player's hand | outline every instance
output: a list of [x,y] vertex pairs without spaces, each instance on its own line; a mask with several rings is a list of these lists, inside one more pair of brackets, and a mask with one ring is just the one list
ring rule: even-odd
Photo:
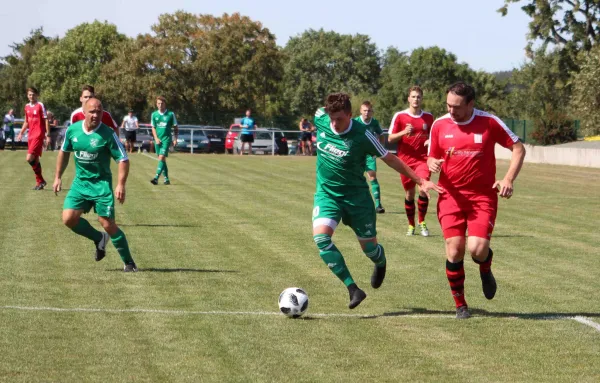
[[21,141],[22,137],[22,136],[20,133],[18,136],[17,134],[16,141]]
[[441,170],[442,164],[444,161],[444,159],[442,159],[428,158],[427,162],[428,166],[430,172],[435,173],[439,173]]
[[424,146],[429,146],[429,139],[424,142]]
[[117,187],[115,189],[115,196],[121,205],[122,204],[125,202],[125,198],[126,194],[125,187],[124,185],[117,185]]
[[513,195],[513,184],[509,181],[504,179],[502,180],[498,180],[494,183],[493,188],[497,190],[499,193],[500,197],[508,199]]
[[59,178],[55,178],[53,185],[53,190],[55,193],[55,195],[58,195],[62,188],[62,180]]
[[155,142],[158,146],[159,145],[161,144],[161,140],[157,138],[156,140],[155,138]]
[[414,129],[412,125],[411,124],[407,124],[404,130],[404,131],[406,135],[410,135]]
[[430,197],[429,190],[434,190],[440,194],[444,193],[445,189],[444,188],[439,186],[431,181],[427,180],[423,180],[423,183],[419,186],[420,190],[424,192],[427,196],[429,199]]

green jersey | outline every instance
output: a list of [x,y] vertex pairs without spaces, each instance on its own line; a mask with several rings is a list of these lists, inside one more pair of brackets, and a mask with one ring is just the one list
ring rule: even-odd
[[341,198],[363,193],[369,193],[369,187],[364,176],[366,160],[366,155],[379,157],[387,155],[387,151],[361,121],[352,120],[347,130],[341,133],[336,132],[331,125],[330,119],[323,107],[315,113],[315,123],[317,134],[317,157],[316,168],[317,174],[316,187],[317,193],[324,192],[333,197]]
[[161,141],[166,140],[170,141],[172,133],[172,127],[178,125],[175,115],[172,111],[166,110],[163,114],[158,110],[153,112],[151,116],[151,124],[156,130],[157,136]]
[[88,133],[84,128],[84,120],[75,123],[69,126],[65,134],[65,138],[62,147],[62,151],[67,152],[74,152],[76,167],[76,172],[75,181],[95,181],[102,180],[112,182],[112,175],[110,167],[110,159],[113,158],[116,162],[128,161],[126,151],[116,135],[113,129],[101,123],[97,128]]
[[362,116],[357,116],[359,117],[354,118],[354,120],[359,122],[366,126],[369,131],[374,134],[379,135],[383,134],[383,131],[379,123],[375,118],[371,118],[370,122],[367,124],[363,121]]

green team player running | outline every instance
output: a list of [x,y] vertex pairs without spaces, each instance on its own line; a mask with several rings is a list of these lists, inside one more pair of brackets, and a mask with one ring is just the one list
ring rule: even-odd
[[[121,204],[125,202],[125,186],[129,170],[129,161],[125,150],[112,128],[101,123],[103,112],[101,101],[92,97],[85,102],[84,109],[85,119],[70,125],[65,134],[65,138],[57,159],[56,172],[53,189],[56,194],[62,190],[62,176],[69,162],[70,152],[74,152],[76,168],[75,177],[64,202],[62,215],[63,223],[75,233],[94,241],[96,247],[95,260],[100,261],[105,257],[105,247],[109,237],[125,265],[124,272],[137,272],[137,267],[131,256],[126,236],[115,223],[114,194]],[[106,233],[101,232],[92,227],[81,215],[90,211],[92,207],[98,215],[98,219]],[[110,163],[111,158],[118,162],[118,180],[113,196]]]
[[366,293],[357,286],[350,273],[340,252],[332,241],[333,234],[340,221],[352,228],[356,235],[364,253],[375,265],[371,280],[371,287],[379,288],[383,282],[386,272],[386,259],[383,247],[377,242],[376,215],[372,198],[364,175],[366,156],[378,156],[390,167],[414,180],[424,191],[435,190],[441,193],[443,189],[429,181],[419,177],[404,163],[386,150],[364,124],[351,118],[351,104],[349,95],[342,93],[334,93],[327,97],[325,107],[318,110],[315,115],[315,124],[317,132],[316,192],[314,196],[313,217],[313,238],[320,251],[321,258],[330,269],[347,287],[350,297],[349,308],[353,309],[366,298]]
[[[381,214],[385,213],[385,209],[381,203],[381,195],[380,186],[376,174],[377,168],[376,157],[367,154],[366,161],[366,170],[371,186],[371,191],[375,200],[375,208],[377,213]],[[372,105],[370,101],[364,101],[361,105],[360,112],[360,116],[353,119],[365,125],[370,132],[381,142],[380,136],[383,132],[379,123],[373,116],[374,113]]]
[[[156,100],[156,103],[158,110],[152,113],[151,118],[152,131],[155,142],[155,147],[159,162],[157,168],[156,176],[150,181],[153,185],[157,185],[162,172],[164,175],[164,184],[169,185],[170,183],[166,158],[168,155],[171,143],[177,143],[178,129],[177,122],[174,112],[166,110],[166,99],[160,95]],[[173,139],[171,136],[171,132],[173,129]]]

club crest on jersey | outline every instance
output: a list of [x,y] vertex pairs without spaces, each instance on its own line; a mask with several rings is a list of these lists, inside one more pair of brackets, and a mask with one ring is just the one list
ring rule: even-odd
[[98,144],[98,139],[94,138],[93,137],[90,141],[90,146],[92,147],[96,147]]
[[428,127],[428,125],[427,124],[423,124],[422,129],[423,131],[427,131]]
[[474,134],[474,143],[480,143],[478,144],[482,143],[482,134]]

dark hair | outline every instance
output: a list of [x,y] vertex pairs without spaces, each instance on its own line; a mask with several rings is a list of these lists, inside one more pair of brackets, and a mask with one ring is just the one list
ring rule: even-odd
[[341,93],[333,93],[328,95],[325,102],[325,110],[327,114],[343,111],[347,113],[351,113],[352,108],[349,94]]
[[159,100],[166,104],[166,100],[165,97],[161,96],[159,96],[155,99],[158,100]]
[[372,107],[372,103],[370,101],[366,100],[362,102],[361,106],[363,106]]
[[446,94],[453,93],[457,95],[465,98],[465,102],[468,103],[475,99],[475,89],[470,85],[464,82],[460,81],[453,84],[447,89]]
[[408,97],[414,91],[419,92],[423,97],[423,91],[421,87],[417,85],[413,86],[411,86],[408,91]]
[[37,88],[33,87],[28,87],[27,90],[27,92],[31,92],[30,91],[37,95],[39,95],[39,92]]
[[82,94],[85,91],[89,91],[90,93],[95,94],[95,88],[93,86],[85,84],[82,88]]

